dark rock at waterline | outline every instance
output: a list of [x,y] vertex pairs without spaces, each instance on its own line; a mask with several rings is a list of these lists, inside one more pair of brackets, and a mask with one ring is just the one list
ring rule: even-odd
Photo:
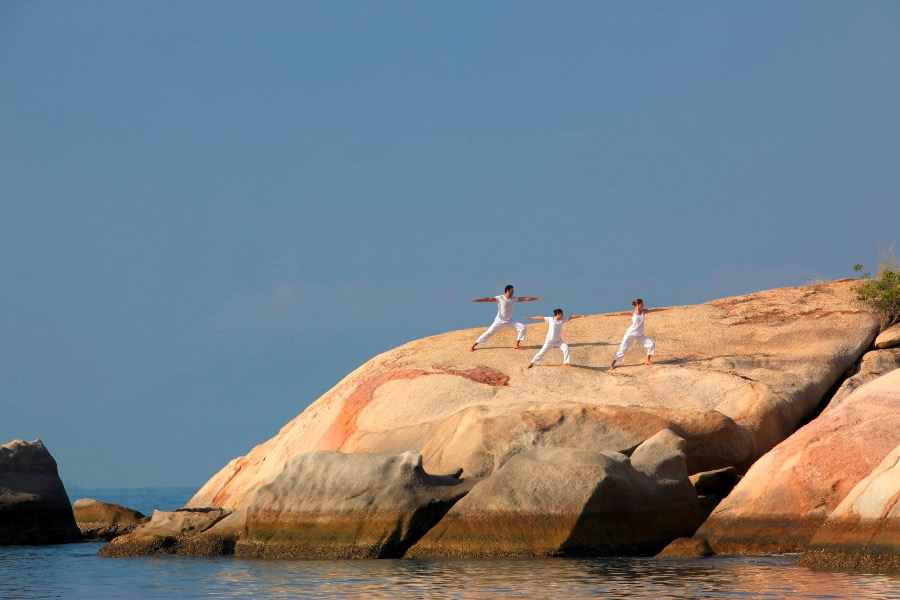
[[68,543],[81,541],[82,537],[74,518],[71,504],[59,475],[56,462],[40,440],[29,442],[14,440],[0,446],[0,545],[28,544],[33,545]]
[[[215,551],[216,543],[199,542],[194,539],[230,514],[230,511],[217,508],[206,508],[202,509],[179,509],[172,511],[155,511],[151,519],[135,528],[131,533],[117,537],[99,551],[99,555],[107,557],[128,557],[161,554],[178,554],[209,555],[230,554],[231,552]],[[197,549],[202,547],[207,550],[202,552]],[[224,545],[233,548],[233,543]]]
[[74,517],[85,541],[91,542],[104,541],[109,541],[116,537],[130,533],[139,525],[148,522],[150,518],[137,511],[118,505],[85,498],[76,501],[73,507]]

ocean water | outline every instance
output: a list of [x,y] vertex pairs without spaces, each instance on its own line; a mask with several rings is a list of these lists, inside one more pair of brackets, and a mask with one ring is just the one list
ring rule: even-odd
[[[109,559],[95,555],[104,544],[73,544],[56,546],[0,547],[0,598],[411,598],[479,598],[520,597],[553,598],[856,598],[900,599],[900,575],[857,573],[819,573],[796,565],[797,555],[687,559],[624,558],[587,559],[524,559],[427,561],[413,560],[317,561],[260,561],[229,557],[201,558],[176,556]],[[168,510],[182,505],[195,490],[91,490],[88,495],[73,494],[123,504],[149,514],[153,508]]]

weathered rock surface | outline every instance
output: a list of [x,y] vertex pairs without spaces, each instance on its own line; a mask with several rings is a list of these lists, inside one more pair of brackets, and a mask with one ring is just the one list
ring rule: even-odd
[[871,474],[858,484],[831,514],[814,536],[807,551],[800,557],[800,564],[817,568],[858,569],[900,572],[900,445],[898,445]]
[[657,555],[658,557],[679,558],[696,558],[710,556],[715,554],[707,541],[703,539],[683,538],[678,538],[672,542]]
[[24,544],[35,545],[65,543],[81,541],[81,533],[76,525],[70,501],[58,473],[57,464],[39,439],[29,443],[21,440],[16,440],[0,446],[0,545]]
[[148,522],[150,518],[137,511],[119,505],[84,498],[76,501],[73,507],[73,511],[76,523],[82,534],[84,541],[92,542],[99,541],[109,541],[118,536],[130,533],[139,525]]
[[675,538],[691,535],[701,520],[697,496],[688,478],[683,451],[685,441],[665,429],[637,448],[630,460],[625,455],[566,448],[541,448],[520,453],[510,459],[495,474],[479,483],[432,529],[406,555],[415,558],[510,556],[654,555]]
[[[854,279],[825,284],[774,290],[697,305],[658,310],[647,315],[647,333],[657,341],[656,365],[643,367],[640,349],[633,349],[613,374],[605,371],[629,321],[628,313],[591,316],[566,325],[565,338],[572,347],[574,369],[555,368],[552,361],[526,372],[523,368],[544,336],[546,324],[530,325],[525,353],[510,350],[511,338],[500,333],[473,353],[467,350],[482,328],[448,333],[416,341],[378,356],[357,369],[286,426],[275,437],[228,464],[197,493],[187,506],[245,507],[255,491],[279,475],[290,458],[313,450],[390,453],[419,452],[428,472],[443,472],[462,466],[469,477],[493,474],[516,454],[540,446],[629,453],[658,432],[669,428],[685,439],[688,471],[696,472],[734,466],[741,470],[789,435],[815,409],[822,398],[871,343],[877,331],[877,320],[855,299]],[[493,315],[487,310],[481,313],[486,328]]]
[[220,538],[202,535],[229,515],[230,511],[217,508],[204,508],[202,509],[180,509],[172,511],[155,511],[150,521],[135,528],[131,533],[114,538],[109,544],[101,549],[98,554],[108,557],[128,557],[161,554],[210,555],[232,554],[233,550],[233,540],[226,540],[223,549]]
[[282,474],[256,492],[248,506],[244,532],[235,549],[236,555],[266,558],[394,558],[402,556],[407,549],[444,516],[453,504],[470,490],[474,482],[460,479],[455,475],[430,475],[422,468],[422,456],[411,452],[398,455],[360,453],[350,455],[331,450],[301,454],[288,461]]
[[873,345],[878,349],[885,349],[900,346],[900,324],[897,324],[881,332],[876,338]]
[[900,348],[893,348],[884,350],[875,350],[864,353],[854,374],[846,379],[830,401],[826,410],[831,410],[844,401],[851,393],[864,384],[890,372],[900,367]]
[[859,388],[837,407],[824,413],[764,456],[750,469],[733,491],[716,509],[694,537],[708,539],[716,554],[743,554],[802,551],[828,516],[857,484],[865,478],[900,441],[900,370],[896,370]]

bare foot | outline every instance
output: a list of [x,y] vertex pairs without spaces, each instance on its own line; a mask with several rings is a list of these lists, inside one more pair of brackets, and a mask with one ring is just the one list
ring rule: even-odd
[[524,348],[520,346],[514,346],[513,349],[516,350],[524,350]]
[[613,371],[615,370],[615,366],[613,365],[608,368],[608,371]]
[[563,367],[570,367],[573,366],[569,363],[564,363]]
[[531,364],[530,362],[526,368],[527,369],[529,369],[536,365],[532,362]]
[[477,342],[471,346],[470,351],[474,352],[477,345]]
[[653,363],[648,359],[649,360],[646,360],[644,364],[648,366],[652,366]]

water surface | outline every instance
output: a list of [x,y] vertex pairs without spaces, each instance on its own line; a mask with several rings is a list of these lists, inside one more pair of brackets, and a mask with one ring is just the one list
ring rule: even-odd
[[311,597],[374,598],[416,597],[439,598],[537,597],[542,598],[869,598],[876,599],[900,598],[900,576],[854,573],[818,573],[796,565],[796,555],[694,559],[518,559],[431,561],[409,560],[321,561],[263,561],[231,558],[161,557],[111,559],[95,556],[102,544],[73,544],[58,547],[0,547],[0,598],[219,598],[242,597],[296,598]]
[[[819,598],[900,599],[900,575],[853,573],[820,573],[796,565],[797,555],[679,559],[629,558],[597,559],[500,559],[464,560],[264,561],[226,557],[204,558],[171,556],[112,559],[96,556],[103,543],[34,547],[0,547],[0,598],[310,598],[315,597],[366,598],[490,598],[507,597],[568,598]],[[149,514],[155,509],[168,510],[182,506],[195,491],[192,487],[136,490],[74,490],[73,498],[85,497],[125,505]]]

